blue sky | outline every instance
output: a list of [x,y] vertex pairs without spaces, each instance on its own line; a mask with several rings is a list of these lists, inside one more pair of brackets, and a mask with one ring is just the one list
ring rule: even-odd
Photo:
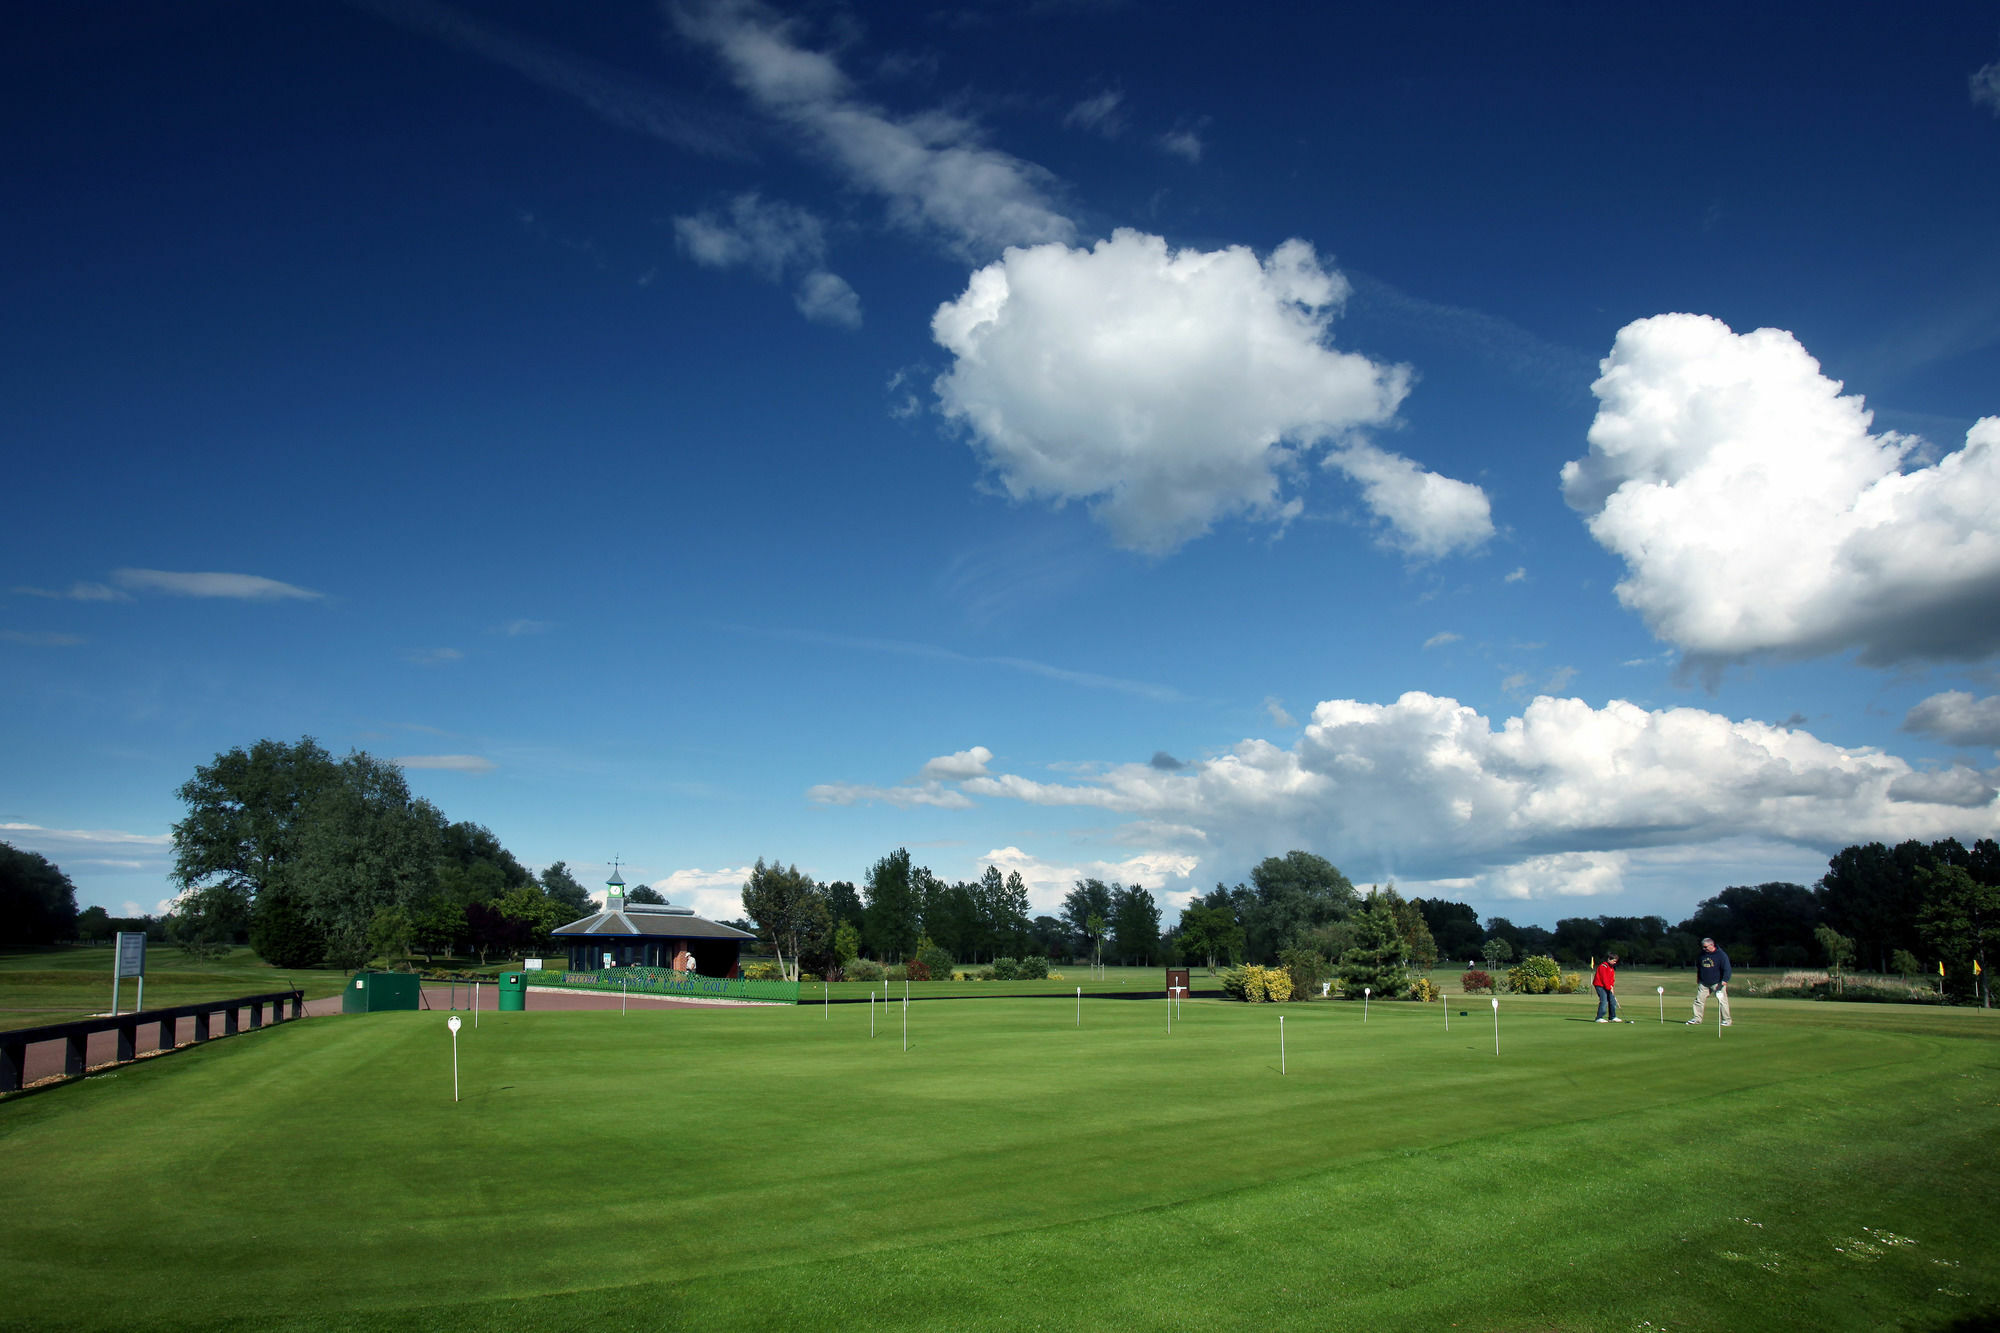
[[1812,878],[1849,841],[2000,834],[2000,6],[1676,6],[1668,12],[1439,4],[1393,12],[1052,2],[923,7],[368,2],[97,4],[12,13],[0,54],[0,330],[8,522],[0,532],[0,838],[51,855],[92,904],[151,911],[166,901],[175,787],[222,748],[302,735],[404,761],[415,790],[540,866],[561,858],[594,883],[608,861],[717,916],[758,855],[847,880],[900,844],[948,878],[1019,868],[1044,910],[1081,874],[1145,883],[1168,905],[1292,846],[1323,852],[1350,874],[1524,920],[1687,909],[1728,884]]

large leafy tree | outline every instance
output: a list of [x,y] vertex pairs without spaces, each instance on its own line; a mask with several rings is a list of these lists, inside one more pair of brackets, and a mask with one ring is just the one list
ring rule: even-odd
[[342,782],[341,767],[311,736],[291,745],[266,739],[245,750],[239,747],[218,755],[177,790],[188,814],[172,827],[175,857],[173,877],[183,889],[229,883],[254,900],[279,881],[299,856],[309,809],[324,793]]
[[1423,915],[1435,941],[1440,957],[1469,960],[1476,956],[1484,938],[1476,912],[1470,905],[1448,900],[1415,898],[1411,900]]
[[1252,892],[1232,894],[1239,922],[1246,931],[1245,955],[1261,962],[1273,961],[1281,947],[1310,936],[1314,931],[1347,917],[1355,908],[1356,894],[1352,883],[1332,863],[1314,853],[1297,850],[1263,860],[1251,871]]
[[408,916],[433,892],[444,820],[428,802],[411,799],[406,780],[398,767],[357,751],[339,764],[339,780],[319,791],[303,812],[296,856],[285,869],[285,879],[295,888],[306,919],[325,936],[328,961],[343,967],[362,967],[374,953],[369,932],[377,914],[393,906]]
[[1210,974],[1214,974],[1220,961],[1226,960],[1233,964],[1241,960],[1244,941],[1242,928],[1235,919],[1233,910],[1226,902],[1213,906],[1197,898],[1182,910],[1176,937],[1177,945],[1186,957],[1203,959]]
[[77,915],[74,886],[65,873],[41,854],[0,843],[0,948],[32,948],[72,938],[76,935]]
[[911,957],[921,932],[920,912],[910,855],[906,849],[899,849],[880,859],[870,869],[864,889],[865,905],[864,938],[877,957],[894,963]]
[[1980,881],[1965,866],[1944,864],[1918,871],[1918,883],[1926,899],[1918,917],[1917,928],[1931,955],[1947,965],[1949,982],[1960,994],[1973,989],[1990,1004],[1985,983],[2000,943],[2000,885]]
[[785,968],[789,979],[797,981],[801,955],[823,952],[830,941],[834,925],[816,881],[793,866],[765,862],[760,856],[741,892],[744,910],[773,945],[781,967]]
[[593,901],[588,891],[569,871],[564,861],[556,861],[543,871],[540,878],[541,885],[548,898],[561,904],[567,914],[565,921],[576,920],[591,914]]

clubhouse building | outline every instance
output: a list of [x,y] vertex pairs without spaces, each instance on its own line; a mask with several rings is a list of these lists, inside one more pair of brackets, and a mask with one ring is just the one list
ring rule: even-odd
[[695,916],[692,909],[665,904],[627,902],[624,882],[615,870],[609,882],[604,910],[551,931],[554,941],[568,952],[568,968],[573,971],[592,971],[606,967],[638,966],[689,971],[706,976],[732,978],[738,976],[742,946],[756,935]]

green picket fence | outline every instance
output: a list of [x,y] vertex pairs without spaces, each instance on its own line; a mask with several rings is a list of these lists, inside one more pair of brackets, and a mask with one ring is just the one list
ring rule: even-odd
[[800,982],[714,977],[647,967],[619,967],[587,971],[541,970],[525,974],[529,986],[609,993],[641,994],[795,1005],[799,1000]]

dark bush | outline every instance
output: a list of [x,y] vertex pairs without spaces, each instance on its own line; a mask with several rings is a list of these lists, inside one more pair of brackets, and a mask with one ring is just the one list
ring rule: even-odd
[[1494,988],[1494,979],[1490,973],[1478,969],[1466,971],[1460,979],[1461,989],[1464,993],[1491,992]]
[[1020,979],[1020,961],[1010,957],[1003,957],[994,959],[992,966],[994,980],[1007,981]]
[[1049,978],[1049,961],[1045,954],[1027,956],[1019,961],[1017,971],[1019,980],[1043,980]]
[[921,982],[931,980],[931,972],[928,964],[921,958],[909,960],[906,966],[905,976],[909,982]]

